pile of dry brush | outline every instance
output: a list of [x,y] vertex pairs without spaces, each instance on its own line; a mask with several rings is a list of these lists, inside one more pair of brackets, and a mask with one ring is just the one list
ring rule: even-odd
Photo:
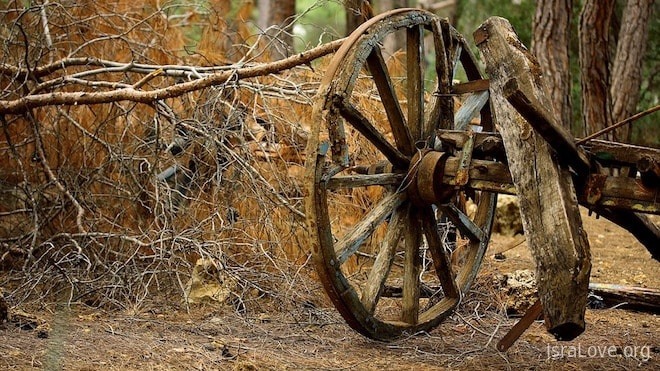
[[[247,79],[238,72],[269,60],[267,35],[242,21],[252,11],[250,2],[231,10],[228,1],[189,2],[136,1],[44,1],[24,3],[10,0],[0,14],[1,61],[0,136],[0,284],[13,304],[39,299],[117,308],[135,306],[159,293],[180,303],[196,260],[207,258],[238,283],[232,294],[244,304],[264,295],[290,300],[301,294],[291,287],[315,284],[296,278],[307,273],[309,255],[305,233],[301,185],[306,135],[313,97],[322,76],[306,65]],[[162,99],[147,94],[163,91],[175,92]]]

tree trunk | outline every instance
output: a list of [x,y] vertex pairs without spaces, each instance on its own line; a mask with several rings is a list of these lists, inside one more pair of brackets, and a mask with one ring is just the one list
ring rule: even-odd
[[[581,75],[583,123],[587,134],[591,134],[612,124],[612,118],[610,88],[609,24],[613,11],[615,0],[586,0],[580,16],[579,32],[580,46],[579,54]],[[612,133],[608,133],[603,139],[613,140]]]
[[257,22],[258,26],[261,30],[267,29],[270,25],[270,21],[269,17],[270,13],[271,0],[258,0],[257,6],[258,10],[258,18]]
[[372,7],[370,0],[345,0],[346,22],[346,36],[350,35],[354,30],[367,20],[373,17],[375,13]]
[[[642,65],[648,38],[649,21],[651,16],[653,0],[628,0],[627,5],[623,13],[612,74],[611,94],[612,98],[612,114],[614,122],[619,122],[634,114],[639,100],[642,77]],[[626,125],[616,130],[614,137],[615,141],[630,142],[630,126]]]
[[570,24],[572,5],[572,0],[537,0],[536,12],[533,24],[532,52],[536,57],[540,64],[550,95],[555,114],[559,115],[561,124],[570,131],[572,122],[571,81],[569,60]]
[[280,59],[285,58],[292,54],[293,48],[293,22],[296,12],[296,0],[277,1],[269,0],[259,0],[258,8],[259,10],[259,25],[262,29],[266,29],[271,26],[277,26],[267,32],[272,39],[270,43],[271,47],[270,50],[274,59]]

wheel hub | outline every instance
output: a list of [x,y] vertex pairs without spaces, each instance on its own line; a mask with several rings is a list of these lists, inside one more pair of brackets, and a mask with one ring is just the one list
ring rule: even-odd
[[455,192],[454,187],[443,184],[444,171],[446,162],[450,155],[449,153],[430,150],[419,151],[413,158],[406,177],[410,180],[410,185],[407,189],[408,194],[414,204],[419,206],[433,204],[446,203]]

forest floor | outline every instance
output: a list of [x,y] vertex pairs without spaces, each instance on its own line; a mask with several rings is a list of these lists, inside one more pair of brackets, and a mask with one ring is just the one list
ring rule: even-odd
[[[533,269],[533,263],[525,243],[496,258],[490,254],[485,259],[478,281],[459,309],[435,330],[387,343],[372,341],[352,331],[325,298],[320,286],[314,302],[303,302],[284,310],[265,304],[261,311],[239,312],[228,306],[198,306],[187,309],[179,303],[162,300],[144,303],[139,310],[120,312],[104,312],[97,309],[77,306],[43,305],[36,309],[21,308],[45,323],[41,328],[24,330],[10,322],[2,324],[0,330],[0,369],[131,370],[216,370],[320,369],[329,370],[351,369],[380,370],[475,369],[558,369],[660,369],[660,315],[629,310],[624,307],[586,310],[587,330],[571,342],[559,342],[546,332],[543,323],[537,320],[505,354],[497,351],[496,344],[518,319],[506,317],[501,298],[492,285],[497,274],[507,274],[519,269]],[[649,253],[627,232],[603,219],[585,215],[583,219],[592,247],[592,282],[660,288],[660,263],[651,259]],[[493,235],[490,250],[510,243],[511,238]]]

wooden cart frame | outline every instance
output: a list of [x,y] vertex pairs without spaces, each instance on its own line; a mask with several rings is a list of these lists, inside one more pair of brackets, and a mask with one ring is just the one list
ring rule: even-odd
[[[333,303],[351,327],[370,338],[384,340],[431,329],[453,312],[474,281],[489,242],[498,193],[518,194],[525,232],[537,266],[538,291],[546,326],[559,339],[572,339],[585,329],[584,317],[591,264],[588,241],[583,230],[578,205],[582,205],[629,230],[659,259],[660,230],[641,213],[660,214],[658,201],[660,150],[595,140],[576,143],[550,112],[539,66],[504,18],[490,18],[475,33],[475,41],[483,56],[490,79],[485,79],[467,41],[445,20],[420,9],[397,9],[368,20],[348,37],[331,61],[319,91],[307,153],[306,176],[306,213],[318,275]],[[386,65],[382,44],[389,37],[405,38],[405,62],[395,68]],[[372,114],[374,106],[383,112],[380,119]],[[350,213],[358,202],[363,206]]]

